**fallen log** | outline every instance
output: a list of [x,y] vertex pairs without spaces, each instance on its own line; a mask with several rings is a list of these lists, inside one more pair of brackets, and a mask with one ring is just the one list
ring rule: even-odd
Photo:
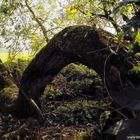
[[128,59],[127,55],[126,46],[117,44],[113,39],[115,36],[108,32],[103,30],[87,26],[71,26],[66,28],[54,36],[50,41],[36,56],[31,62],[26,69],[23,74],[21,79],[19,95],[16,104],[16,115],[19,116],[26,117],[32,115],[37,111],[32,107],[30,103],[24,95],[23,92],[39,106],[40,106],[39,97],[42,95],[45,88],[53,79],[55,75],[59,73],[62,68],[71,63],[79,62],[93,69],[100,75],[104,82],[107,92],[110,93],[110,91],[119,91],[123,89],[123,87],[128,85],[126,78],[131,79],[132,76],[128,76],[129,71],[135,63],[134,59]]

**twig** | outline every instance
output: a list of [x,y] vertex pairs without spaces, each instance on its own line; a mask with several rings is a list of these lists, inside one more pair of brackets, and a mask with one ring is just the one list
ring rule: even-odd
[[94,53],[99,52],[110,49],[111,48],[117,48],[113,46],[114,47],[104,48],[93,51],[87,52],[87,54],[91,54]]
[[94,106],[93,108],[99,109],[106,110],[107,108],[112,110],[116,112],[122,116],[126,119],[128,119],[128,118],[125,114],[120,111],[119,110],[121,109],[116,109],[108,105],[109,106]]
[[20,126],[17,130],[9,132],[3,135],[2,138],[6,138],[7,139],[18,133],[19,131],[26,127],[26,126],[25,122],[24,124]]
[[114,108],[110,106],[107,107],[118,113],[126,119],[128,119],[128,118],[125,114],[121,112],[117,109]]
[[112,51],[107,57],[104,63],[104,71],[103,75],[104,75],[103,79],[105,87],[106,90],[110,98],[112,99],[112,98],[109,91],[107,87],[106,80],[106,67],[108,59],[112,56],[110,55],[113,55]]

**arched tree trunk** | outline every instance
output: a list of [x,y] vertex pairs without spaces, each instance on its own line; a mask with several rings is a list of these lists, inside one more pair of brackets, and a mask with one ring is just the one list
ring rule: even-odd
[[48,44],[40,51],[32,61],[24,72],[21,81],[20,86],[21,90],[20,90],[18,99],[16,103],[16,109],[17,115],[26,117],[24,116],[33,115],[34,111],[30,104],[22,92],[26,93],[27,97],[32,98],[39,106],[39,96],[43,93],[45,86],[51,82],[56,74],[65,66],[73,62],[79,62],[93,69],[101,76],[105,83],[107,88],[109,91],[114,90],[121,90],[122,83],[120,81],[121,76],[125,77],[125,75],[132,66],[124,58],[126,57],[126,53],[122,48],[118,49],[117,54],[113,53],[118,48],[117,44],[113,42],[113,35],[105,31],[97,29],[87,26],[72,26],[67,28],[66,28],[52,38]]

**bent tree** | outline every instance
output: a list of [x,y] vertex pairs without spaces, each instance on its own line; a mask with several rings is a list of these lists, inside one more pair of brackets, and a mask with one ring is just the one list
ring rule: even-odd
[[34,114],[35,111],[25,96],[25,93],[28,98],[33,99],[38,106],[40,106],[39,99],[40,95],[42,95],[46,85],[50,83],[53,79],[56,74],[64,67],[69,64],[79,62],[95,70],[102,78],[105,85],[106,89],[109,94],[114,91],[121,91],[124,87],[130,86],[129,83],[133,80],[129,74],[129,70],[132,68],[135,63],[134,58],[130,57],[127,53],[126,46],[118,44],[113,40],[114,36],[106,31],[92,27],[86,26],[71,26],[66,28],[54,36],[49,42],[36,56],[28,66],[24,72],[21,79],[20,86],[19,94],[18,98],[16,102],[16,112],[18,116],[26,117]]

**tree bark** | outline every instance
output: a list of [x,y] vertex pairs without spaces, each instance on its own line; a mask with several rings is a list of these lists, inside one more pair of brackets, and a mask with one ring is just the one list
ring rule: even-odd
[[[23,89],[19,91],[19,95],[18,99],[16,103],[16,111],[18,116],[26,117],[34,114],[35,111],[22,93],[23,90],[28,97],[32,99],[36,102],[38,106],[40,106],[39,99],[40,95],[42,95],[45,88],[47,84],[48,84],[52,81],[54,77],[62,68],[71,63],[79,62],[95,70],[102,78],[106,87],[107,91],[109,92],[113,90],[121,90],[123,85],[122,81],[123,82],[129,70],[133,66],[126,58],[127,54],[124,49],[122,45],[118,50],[118,45],[113,40],[113,35],[105,31],[91,27],[87,26],[72,26],[66,28],[53,37],[50,41],[36,56],[32,61],[24,72],[21,79],[20,88]],[[116,49],[118,51],[115,53]]]
[[10,73],[8,69],[7,67],[6,69],[6,67],[2,62],[0,59],[0,91],[4,89],[2,88],[5,88],[10,86],[15,83],[12,81],[11,75],[10,77]]

